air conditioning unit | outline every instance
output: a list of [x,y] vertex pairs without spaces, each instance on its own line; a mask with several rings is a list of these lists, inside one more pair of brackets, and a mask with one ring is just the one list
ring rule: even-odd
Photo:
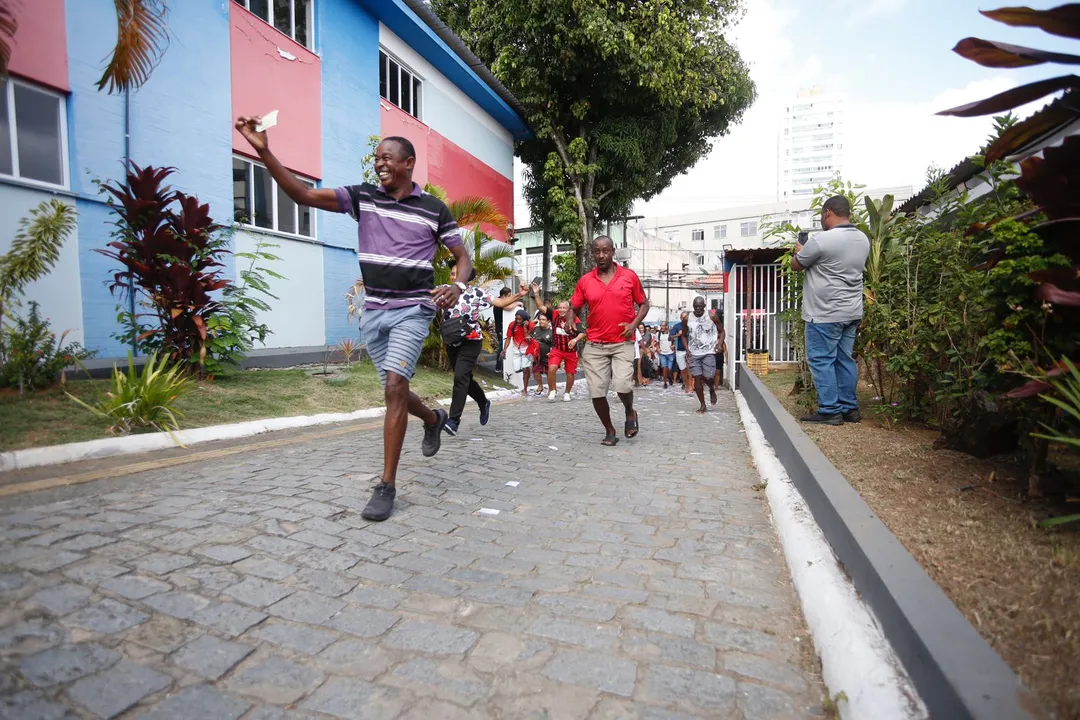
[[626,262],[630,261],[632,257],[632,253],[631,249],[627,248],[618,248],[615,252],[615,260],[618,262]]
[[678,310],[683,310],[687,309],[687,302],[683,301],[678,304]]

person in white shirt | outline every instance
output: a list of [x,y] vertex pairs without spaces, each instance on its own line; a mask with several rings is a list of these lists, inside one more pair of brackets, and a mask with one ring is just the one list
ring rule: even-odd
[[660,325],[660,330],[657,336],[658,347],[660,358],[659,364],[664,383],[665,390],[670,384],[674,384],[673,374],[676,362],[674,345],[669,333],[668,323],[664,322]]

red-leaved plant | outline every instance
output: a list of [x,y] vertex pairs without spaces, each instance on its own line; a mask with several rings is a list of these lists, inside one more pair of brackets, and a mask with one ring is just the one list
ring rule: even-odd
[[210,219],[208,206],[164,183],[176,168],[140,167],[133,163],[129,165],[125,184],[106,183],[101,187],[115,199],[110,201],[116,213],[114,240],[98,252],[119,262],[124,268],[114,274],[110,292],[130,300],[132,291],[144,312],[121,312],[121,319],[127,326],[127,338],[148,351],[159,350],[172,361],[197,364],[201,371],[206,361],[207,319],[223,307],[211,294],[228,286],[229,282],[222,274],[222,257],[229,254],[228,241],[221,232],[224,228]]

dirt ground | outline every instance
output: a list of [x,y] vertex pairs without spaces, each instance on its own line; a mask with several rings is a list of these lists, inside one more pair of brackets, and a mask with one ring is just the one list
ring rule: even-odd
[[[1048,530],[1038,528],[1035,523],[1051,514],[1051,504],[1026,498],[1026,468],[1019,457],[983,459],[932,447],[938,432],[901,423],[891,427],[864,406],[864,422],[840,427],[806,426],[805,430],[921,565],[1028,686],[1038,694],[1053,717],[1062,720],[1080,720],[1080,528]],[[797,416],[806,412],[789,394],[795,374],[782,372],[769,374],[764,381],[790,413]]]

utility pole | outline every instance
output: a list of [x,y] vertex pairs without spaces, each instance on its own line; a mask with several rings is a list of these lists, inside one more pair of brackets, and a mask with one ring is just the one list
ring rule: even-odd
[[665,322],[670,322],[671,317],[670,312],[670,263],[667,263],[665,272],[666,278],[666,289],[665,312]]

